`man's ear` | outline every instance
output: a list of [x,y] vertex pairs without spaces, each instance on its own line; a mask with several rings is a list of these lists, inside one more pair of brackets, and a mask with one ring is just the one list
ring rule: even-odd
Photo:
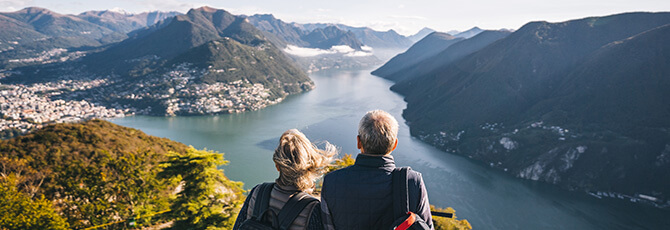
[[362,147],[362,143],[361,142],[360,137],[361,136],[357,135],[357,149],[361,150],[361,153],[365,152],[364,151]]

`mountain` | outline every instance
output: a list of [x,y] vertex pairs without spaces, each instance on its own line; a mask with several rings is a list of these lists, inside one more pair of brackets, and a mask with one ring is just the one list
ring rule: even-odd
[[160,22],[152,26],[131,32],[130,37],[99,52],[90,54],[77,60],[57,65],[19,69],[9,77],[2,79],[3,82],[19,83],[42,81],[51,81],[62,78],[88,80],[92,78],[103,78],[110,83],[89,90],[58,95],[59,100],[89,100],[110,107],[131,108],[135,113],[161,115],[232,113],[258,109],[280,102],[288,95],[309,90],[314,87],[313,83],[301,69],[263,36],[262,32],[249,23],[245,17],[233,15],[224,10],[202,7]]
[[[431,56],[420,59],[413,64],[406,65],[396,64],[402,68],[397,68],[389,62],[386,66],[388,65],[394,68],[393,71],[374,71],[373,74],[388,79],[398,82],[403,81],[409,81],[402,84],[411,85],[415,84],[414,80],[418,77],[450,64],[491,44],[511,34],[511,32],[505,31],[484,31],[473,37],[467,39],[453,37],[454,44],[442,49],[435,49],[440,53],[435,54],[431,53]],[[429,45],[423,49],[429,49],[434,46]],[[381,68],[377,70],[383,70]],[[414,44],[418,45],[419,43]]]
[[670,13],[628,13],[602,17],[594,17],[558,23],[531,22],[510,35],[452,63],[417,77],[412,83],[400,82],[391,88],[405,95],[408,105],[403,114],[411,128],[412,134],[447,151],[468,156],[523,178],[553,183],[569,189],[613,192],[632,195],[637,193],[658,197],[669,197],[670,185],[660,180],[669,176],[670,136],[670,105],[664,102],[670,100],[670,95],[666,89],[670,82],[670,50],[668,46]]
[[420,62],[433,56],[446,49],[450,46],[464,39],[462,38],[457,38],[445,33],[433,32],[420,41],[411,46],[407,51],[396,56],[379,68],[372,72],[372,74],[393,80],[401,80],[399,79],[393,79],[386,77],[402,69]]
[[[268,42],[256,48],[247,46],[233,39],[224,38],[220,40],[215,40],[194,48],[176,57],[168,62],[167,66],[177,66],[183,63],[189,63],[192,68],[201,69],[209,69],[208,73],[201,76],[200,81],[211,84],[221,82],[248,81],[253,84],[259,83],[267,86],[272,93],[274,98],[282,98],[287,94],[293,94],[312,89],[302,83],[312,83],[306,75],[284,56],[282,52],[275,48]],[[270,87],[278,84],[280,87]]]
[[419,41],[428,35],[434,32],[436,32],[435,30],[425,27],[423,28],[415,34],[408,37],[407,38],[413,42],[417,42]]
[[276,45],[279,47],[284,47],[288,44],[295,45],[301,47],[307,47],[311,44],[303,40],[303,36],[307,35],[309,31],[306,31],[300,28],[276,18],[270,14],[258,14],[251,16],[247,17],[252,24],[259,29],[264,32],[265,36]]
[[35,63],[52,56],[56,56],[70,49],[86,49],[120,41],[126,38],[126,34],[117,32],[70,15],[63,15],[39,7],[30,7],[14,12],[0,13],[0,27],[4,28],[0,32],[0,68],[7,67],[12,67]]
[[123,37],[108,29],[96,25],[70,15],[64,15],[53,12],[46,9],[35,7],[30,7],[15,12],[7,13],[2,13],[2,15],[30,25],[27,29],[31,29],[47,36],[59,39],[65,39],[69,42],[88,45],[100,45],[105,40],[111,39],[110,34],[118,35],[117,39]]
[[278,46],[283,48],[290,44],[295,46],[302,47],[325,49],[329,49],[334,46],[345,45],[357,50],[361,50],[362,45],[358,38],[352,33],[334,26],[328,26],[312,29],[314,30],[305,30],[295,24],[290,24],[276,18],[270,14],[259,14],[247,17],[250,23],[262,30],[268,39]]
[[145,12],[137,14],[131,14],[112,11],[108,10],[102,11],[90,11],[84,12],[76,16],[77,17],[92,23],[109,29],[116,32],[127,33],[134,30],[153,25],[161,21],[181,14],[182,13],[171,11],[173,12],[163,12],[159,11]]
[[354,33],[361,41],[364,45],[369,46],[375,48],[406,48],[412,45],[414,43],[407,38],[399,34],[393,30],[383,31],[376,31],[372,29],[365,27],[352,27],[340,25],[343,29],[348,30]]
[[318,28],[314,30],[302,37],[302,39],[310,44],[309,47],[316,48],[324,49],[328,49],[334,46],[341,45],[345,45],[350,47],[356,50],[361,50],[362,44],[351,31],[344,31],[334,26],[330,26],[323,28]]
[[283,51],[301,67],[309,72],[335,68],[362,68],[377,65],[382,63],[368,48],[364,46],[358,38],[350,31],[344,30],[333,25],[316,28],[309,30],[305,29],[302,25],[295,23],[287,23],[269,14],[262,15],[259,14],[247,17],[250,23],[259,28],[268,39],[277,46],[283,48]]
[[353,32],[363,45],[372,47],[373,48],[406,48],[412,45],[414,43],[407,38],[399,34],[393,30],[389,30],[384,32],[380,31],[376,31],[367,27],[354,27],[341,24],[317,23],[303,24],[299,24],[295,23],[293,24],[308,31],[312,31],[320,28],[322,29],[331,26],[335,26],[345,31],[349,31]]
[[484,31],[478,27],[474,27],[466,31],[462,32],[460,32],[454,35],[455,37],[466,38],[470,38]]
[[139,31],[132,37],[102,52],[90,55],[83,62],[98,71],[107,72],[117,70],[123,70],[131,66],[126,63],[139,59],[170,59],[190,49],[210,41],[229,37],[247,45],[255,45],[264,40],[261,32],[251,25],[242,17],[235,16],[223,10],[219,10],[207,7],[190,10],[187,14],[177,16],[166,25],[159,24],[154,26],[159,28],[147,28],[143,31]]

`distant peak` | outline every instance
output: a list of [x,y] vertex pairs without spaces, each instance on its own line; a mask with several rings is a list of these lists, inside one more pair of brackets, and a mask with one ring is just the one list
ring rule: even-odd
[[478,27],[479,26],[475,26],[471,28],[470,29],[463,32],[461,33],[473,32],[482,31],[484,30]]
[[197,13],[201,13],[212,14],[219,13],[221,12],[230,14],[228,11],[207,6],[203,6],[199,8],[195,8],[188,11],[187,14]]
[[47,9],[39,7],[27,7],[23,9],[16,12],[23,13],[28,13],[32,14],[36,13],[49,14],[57,14]]
[[433,32],[436,31],[432,29],[427,27],[423,27],[419,32],[425,32],[429,31]]
[[448,33],[438,32],[439,31],[434,31],[432,32],[425,37],[438,37],[443,39],[447,39],[448,40],[456,38],[456,37]]
[[256,14],[252,16],[255,17],[259,18],[263,20],[276,20],[276,19],[273,14]]
[[385,32],[393,34],[398,34],[395,30],[391,29],[390,29],[389,30]]
[[198,11],[211,12],[215,12],[219,10],[219,9],[214,8],[207,6],[203,6],[199,8],[194,9]]

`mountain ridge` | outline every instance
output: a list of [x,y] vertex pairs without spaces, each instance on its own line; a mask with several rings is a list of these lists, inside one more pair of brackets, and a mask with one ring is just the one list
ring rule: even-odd
[[[609,16],[585,18],[556,23],[542,22],[530,22],[515,32],[469,55],[416,77],[410,82],[399,82],[391,89],[404,95],[408,105],[403,113],[413,135],[446,151],[464,155],[526,179],[548,182],[573,190],[608,191],[631,195],[642,193],[660,197],[668,197],[670,187],[644,179],[668,175],[668,170],[658,166],[665,164],[664,151],[668,138],[668,107],[662,102],[670,97],[661,87],[668,84],[667,73],[670,62],[667,46],[663,41],[668,37],[666,24],[670,23],[670,13],[626,13]],[[644,74],[649,81],[636,80],[636,74]],[[640,38],[655,42],[640,42]]]
[[167,12],[159,11],[142,12],[137,14],[123,13],[107,10],[100,11],[88,11],[78,14],[77,17],[112,30],[123,33],[128,33],[134,30],[153,25],[161,21],[174,16],[181,15],[181,13],[174,11]]
[[0,30],[0,51],[4,55],[0,55],[0,68],[10,68],[32,64],[31,61],[24,61],[28,64],[22,64],[23,60],[31,60],[31,58],[39,58],[39,56],[56,56],[70,49],[87,49],[91,47],[96,47],[120,41],[126,38],[126,34],[116,32],[109,29],[89,22],[71,15],[65,15],[56,13],[47,9],[35,7],[31,7],[13,12],[1,12],[0,23],[4,30]]
[[207,7],[201,7],[165,20],[152,26],[128,33],[131,37],[121,42],[102,48],[100,52],[89,54],[77,60],[50,65],[20,69],[1,81],[10,83],[41,82],[57,80],[62,77],[88,80],[103,78],[108,84],[81,92],[60,94],[57,98],[67,100],[92,100],[96,103],[112,107],[132,108],[134,113],[158,115],[180,115],[234,113],[258,109],[280,102],[288,95],[310,90],[315,86],[311,80],[296,64],[264,37],[262,32],[252,25],[246,17],[233,15],[224,10]]
[[379,72],[373,72],[373,74],[398,82],[405,81],[409,81],[406,83],[402,83],[408,85],[415,84],[414,80],[418,77],[431,72],[440,67],[446,66],[459,59],[477,51],[509,35],[512,32],[504,31],[484,31],[470,38],[466,39],[454,37],[457,41],[453,44],[443,49],[437,49],[438,52],[433,54],[410,65],[402,66],[404,68],[396,69],[395,71]]
[[331,26],[335,26],[343,30],[353,32],[363,45],[369,46],[375,48],[407,48],[412,45],[412,41],[391,29],[387,31],[377,31],[367,27],[355,27],[342,24],[326,23],[310,23],[302,24],[294,23],[294,25],[298,26],[308,31],[311,31],[319,28],[323,28]]
[[396,81],[402,79],[389,77],[392,74],[398,71],[430,58],[454,44],[464,39],[462,38],[458,38],[446,33],[437,32],[433,32],[422,39],[413,45],[406,51],[394,57],[382,66],[372,72],[372,74]]
[[426,36],[436,31],[427,27],[425,27],[423,28],[415,34],[411,35],[407,37],[408,39],[415,43],[419,41],[425,37]]

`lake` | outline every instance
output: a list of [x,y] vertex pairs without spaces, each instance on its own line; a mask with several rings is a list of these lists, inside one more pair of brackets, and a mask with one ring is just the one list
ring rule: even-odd
[[304,132],[310,140],[318,142],[326,140],[341,148],[340,155],[358,153],[356,147],[357,123],[368,110],[383,109],[394,115],[400,123],[398,148],[393,152],[398,166],[409,166],[422,173],[429,193],[430,203],[440,207],[453,207],[459,219],[467,219],[475,229],[670,229],[670,211],[655,208],[614,199],[599,199],[582,192],[573,192],[562,190],[555,186],[520,179],[464,157],[443,152],[430,146],[409,135],[409,129],[402,118],[402,111],[406,106],[403,97],[389,90],[392,82],[369,74],[373,69],[356,70],[328,70],[310,74],[318,88],[303,94],[290,96],[281,103],[260,110],[245,113],[209,116],[168,117],[135,116],[111,120],[116,124],[139,129],[151,135],[169,138],[199,148],[221,152],[230,163],[222,168],[230,179],[244,182],[246,190],[263,181],[273,181],[278,175],[271,159],[279,137],[286,130],[296,128]]

